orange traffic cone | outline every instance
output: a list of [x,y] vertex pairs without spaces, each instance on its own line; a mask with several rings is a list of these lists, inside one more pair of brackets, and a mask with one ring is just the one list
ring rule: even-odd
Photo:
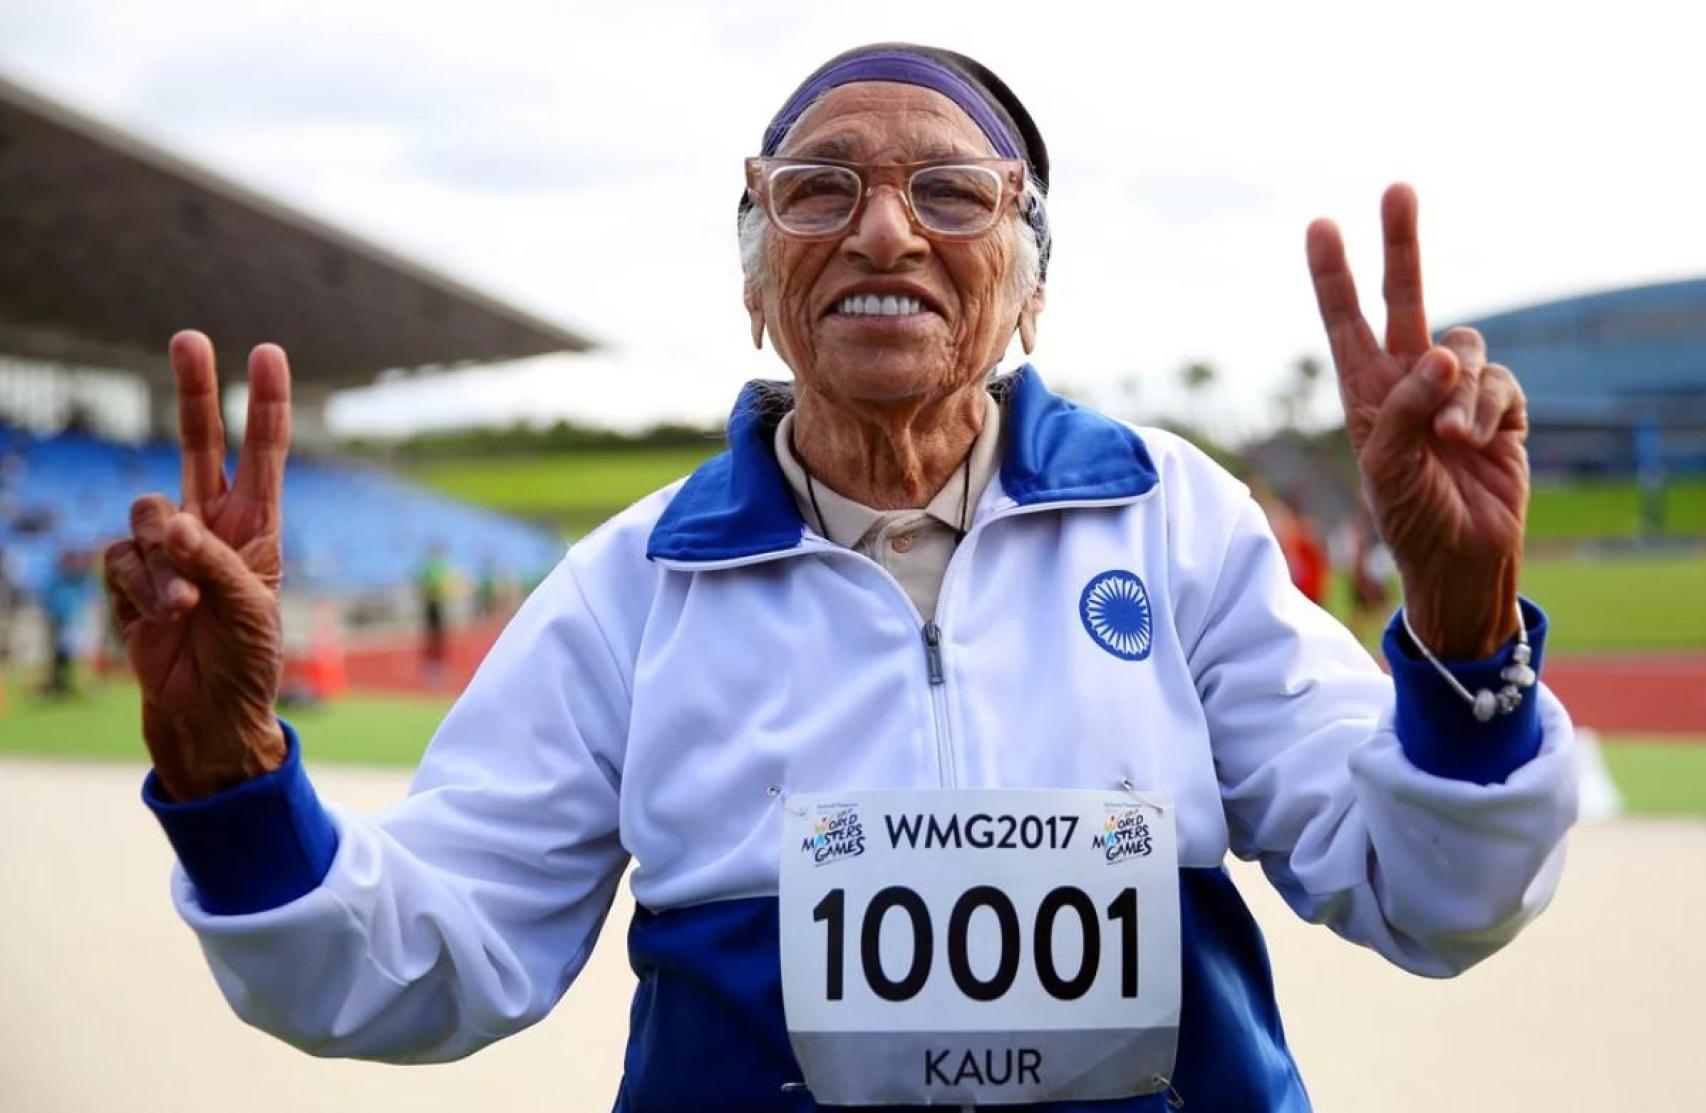
[[316,691],[324,699],[331,699],[343,695],[349,686],[341,638],[341,625],[335,604],[323,600],[315,606],[314,631],[309,654],[308,670]]

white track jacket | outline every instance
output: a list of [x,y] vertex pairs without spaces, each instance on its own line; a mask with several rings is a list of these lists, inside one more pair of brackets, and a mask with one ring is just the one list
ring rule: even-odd
[[[776,386],[750,385],[730,419],[730,450],[578,542],[516,616],[429,745],[409,797],[374,820],[318,802],[304,772],[295,735],[286,767],[210,800],[170,804],[151,777],[144,791],[180,854],[171,889],[229,1001],[244,1020],[314,1054],[413,1062],[454,1059],[539,1020],[568,989],[593,946],[626,865],[638,907],[628,942],[638,981],[618,1110],[812,1110],[783,1027],[776,932],[780,808],[790,792],[883,787],[1117,787],[1124,781],[1174,797],[1179,845],[1183,1000],[1174,1092],[1192,1112],[1308,1109],[1277,1015],[1262,939],[1222,867],[1228,852],[1257,861],[1295,912],[1424,976],[1452,976],[1504,946],[1551,898],[1576,805],[1570,724],[1560,703],[1538,686],[1518,711],[1483,725],[1391,628],[1388,678],[1340,625],[1294,590],[1264,516],[1242,486],[1188,443],[1157,429],[1135,430],[1053,396],[1029,366],[993,384],[1005,410],[1004,459],[947,571],[936,621],[926,623],[882,568],[806,530],[772,454]],[[1090,621],[1083,602],[1096,583],[1115,583],[1128,601],[1113,620]],[[1497,684],[1509,651],[1452,669],[1472,689]],[[1165,1094],[1094,1105],[1098,1112],[1165,1109]],[[1523,604],[1539,665],[1545,616]]]

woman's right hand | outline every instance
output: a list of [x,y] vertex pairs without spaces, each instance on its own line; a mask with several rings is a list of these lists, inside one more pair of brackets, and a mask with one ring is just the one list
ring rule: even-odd
[[281,575],[281,494],[290,430],[290,384],[285,352],[275,345],[261,344],[250,353],[248,419],[234,482],[227,484],[224,466],[225,441],[213,347],[206,335],[187,330],[172,337],[169,354],[177,382],[182,460],[182,507],[175,507],[161,494],[144,495],[131,505],[131,537],[108,546],[104,558],[106,582],[126,648],[141,688],[143,734],[161,786],[174,801],[208,796],[280,767],[288,750],[274,712],[283,667],[278,591]]

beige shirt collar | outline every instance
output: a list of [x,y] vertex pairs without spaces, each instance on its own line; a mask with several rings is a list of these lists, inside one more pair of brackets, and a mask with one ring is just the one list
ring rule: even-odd
[[[807,474],[790,448],[795,413],[791,411],[783,417],[775,432],[774,451],[803,518],[829,540],[844,547],[855,548],[865,536],[897,515],[917,514],[918,510],[878,511],[839,494],[820,480],[808,485]],[[1002,418],[1001,408],[992,395],[985,395],[986,415],[968,458],[969,466],[956,469],[945,485],[921,511],[957,531],[962,525],[962,507],[968,528],[981,497],[999,467]],[[818,522],[810,499],[813,486],[825,520]]]

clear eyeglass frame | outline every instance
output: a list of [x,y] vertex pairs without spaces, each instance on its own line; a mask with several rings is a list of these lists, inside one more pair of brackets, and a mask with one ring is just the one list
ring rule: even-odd
[[[832,240],[840,237],[856,224],[877,187],[884,185],[894,186],[913,229],[930,240],[949,242],[970,242],[984,237],[998,222],[1008,206],[1024,193],[1026,163],[1021,159],[991,158],[953,158],[903,164],[874,164],[826,159],[756,156],[745,161],[748,194],[764,210],[772,225],[790,238],[807,242]],[[833,227],[807,232],[789,226],[774,209],[771,185],[779,172],[812,167],[843,169],[856,175],[860,184],[859,196],[843,221]],[[998,182],[1000,192],[986,222],[972,230],[944,230],[927,225],[918,212],[912,194],[913,182],[920,172],[958,167],[972,168],[993,173]]]

